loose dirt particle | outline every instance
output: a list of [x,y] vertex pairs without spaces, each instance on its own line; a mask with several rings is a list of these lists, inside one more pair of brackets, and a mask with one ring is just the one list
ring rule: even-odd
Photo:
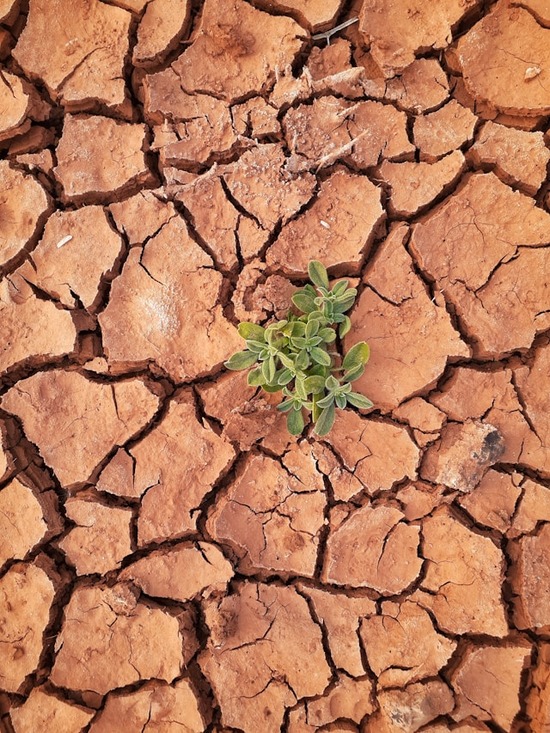
[[[457,54],[467,89],[475,98],[486,102],[498,111],[514,115],[536,116],[548,114],[550,110],[549,72],[550,62],[550,30],[542,27],[528,11],[522,8],[514,8],[501,0],[494,9],[461,38],[457,47]],[[527,71],[535,67],[541,68],[541,72],[532,82]]]
[[469,646],[452,678],[452,683],[457,700],[457,708],[453,712],[453,718],[460,720],[471,714],[477,719],[491,721],[505,730],[512,730],[512,724],[520,708],[519,692],[522,672],[530,665],[531,646],[526,643],[508,644],[504,647],[478,646]]
[[437,679],[422,683],[411,684],[403,689],[383,690],[378,695],[378,701],[380,705],[380,711],[368,719],[364,728],[365,733],[414,733],[426,724],[442,715],[449,713],[453,710],[454,704],[452,692],[442,680]]
[[104,707],[90,728],[90,733],[109,733],[122,728],[128,733],[141,733],[145,730],[169,731],[171,729],[179,728],[187,733],[203,733],[208,722],[200,711],[198,699],[188,679],[181,679],[170,686],[156,682],[147,683],[135,692],[123,693],[114,693],[108,696]]
[[90,690],[102,695],[115,688],[151,678],[172,682],[181,672],[183,667],[197,647],[192,638],[182,638],[177,618],[157,608],[150,608],[139,602],[125,584],[117,584],[111,588],[93,587],[79,587],[73,593],[64,613],[63,627],[56,640],[56,658],[50,679],[54,684],[71,690],[82,691]]
[[463,492],[470,492],[476,488],[488,468],[499,460],[504,452],[503,438],[494,426],[476,421],[468,421],[464,424],[448,423],[442,430],[440,439],[428,448],[424,456],[420,470],[421,477],[427,481],[443,484],[448,487]]
[[132,248],[120,276],[114,281],[108,305],[99,317],[105,350],[109,363],[121,371],[127,370],[130,365],[143,365],[153,361],[177,382],[197,377],[215,369],[235,351],[241,348],[242,342],[235,329],[224,316],[219,300],[223,277],[212,268],[212,259],[190,238],[186,225],[180,217],[171,220],[141,248]]
[[0,543],[0,567],[12,559],[22,560],[46,535],[48,528],[43,512],[41,504],[30,489],[22,484],[19,480],[14,479],[0,491],[0,535],[2,539]]
[[65,503],[66,515],[77,525],[59,542],[59,546],[68,558],[69,563],[75,567],[77,575],[85,575],[93,573],[104,574],[120,566],[121,561],[132,552],[130,529],[132,510],[123,508],[103,506],[91,498],[83,498],[77,497],[68,498]]
[[361,5],[359,29],[370,48],[373,57],[386,77],[391,77],[400,72],[413,62],[417,53],[431,49],[435,50],[445,48],[452,38],[451,32],[468,11],[477,5],[477,0],[440,0],[427,6],[419,0],[409,0],[388,4],[382,3],[377,0],[367,0]]
[[31,78],[45,83],[50,95],[71,110],[95,109],[98,102],[108,107],[118,108],[125,102],[125,86],[123,74],[123,67],[129,44],[128,38],[131,16],[123,10],[103,3],[91,3],[87,0],[74,0],[71,5],[71,12],[67,13],[63,0],[30,0],[27,23],[13,52],[13,56]]
[[465,167],[464,157],[460,151],[456,151],[432,164],[408,162],[396,163],[384,161],[379,170],[379,175],[390,187],[390,193],[388,207],[390,212],[398,216],[411,217],[455,184]]
[[[316,200],[305,212],[284,226],[278,238],[267,252],[266,261],[268,265],[278,267],[288,274],[306,273],[309,260],[319,257],[327,267],[336,266],[341,271],[356,272],[365,254],[369,249],[378,226],[385,216],[380,201],[380,190],[365,177],[353,175],[344,170],[339,170],[321,184]],[[299,248],[295,247],[298,240],[304,244]]]
[[429,162],[433,162],[448,153],[458,149],[473,139],[477,118],[468,108],[463,106],[453,98],[441,108],[429,114],[416,117],[413,124],[414,141],[420,152],[420,159]]
[[299,584],[300,593],[311,600],[316,616],[325,629],[332,659],[337,668],[343,670],[353,677],[361,677],[366,671],[363,664],[361,646],[358,633],[361,618],[372,615],[376,613],[376,606],[373,600],[365,596],[357,597],[351,596],[347,593],[333,590],[323,590]]
[[29,440],[37,445],[44,460],[54,471],[62,484],[67,486],[88,480],[94,469],[117,444],[124,443],[141,429],[153,417],[158,405],[158,400],[140,380],[132,380],[106,385],[89,380],[76,372],[53,370],[40,373],[21,381],[9,390],[2,399],[2,409],[18,416]]
[[176,47],[187,30],[190,17],[191,4],[190,0],[153,0],[148,2],[137,32],[137,43],[133,51],[133,62],[135,66],[147,67],[153,65],[161,64],[165,59]]
[[205,542],[195,544],[185,543],[172,546],[169,550],[158,550],[128,566],[120,575],[121,580],[130,580],[149,596],[184,601],[190,600],[197,596],[207,597],[214,593],[223,593],[233,575],[233,568],[216,546]]
[[[381,409],[394,409],[406,398],[434,383],[443,372],[450,357],[468,356],[470,351],[453,327],[446,309],[433,301],[413,268],[413,262],[404,245],[408,232],[407,226],[400,226],[392,231],[366,271],[365,282],[367,286],[361,294],[355,307],[351,330],[345,341],[345,348],[349,349],[356,341],[365,340],[371,345],[372,353],[364,375],[355,384],[355,388],[367,395]],[[429,357],[425,346],[430,342]]]
[[[301,27],[290,18],[269,15],[258,10],[242,0],[206,0],[202,13],[201,24],[194,42],[171,66],[181,79],[181,87],[189,93],[200,91],[233,102],[244,95],[249,95],[251,91],[262,92],[274,75],[276,67],[283,68],[292,62],[302,46],[302,40],[306,35]],[[261,40],[256,36],[259,26],[262,30]]]
[[324,511],[326,500],[322,476],[316,471],[314,455],[306,442],[284,455],[282,463],[261,455],[251,457],[241,475],[219,500],[207,523],[210,534],[219,543],[229,545],[239,558],[238,569],[245,574],[263,572],[283,574],[289,573],[313,578],[316,565],[320,531],[324,523]]
[[441,668],[444,667],[456,648],[456,643],[437,633],[427,612],[419,606],[409,601],[400,604],[388,601],[381,604],[381,614],[361,621],[361,636],[370,668],[374,672],[381,687],[403,687],[426,677],[436,676]]
[[476,166],[491,165],[494,171],[506,184],[517,186],[526,193],[534,196],[546,178],[547,165],[550,160],[550,152],[544,144],[544,137],[542,132],[529,132],[515,129],[487,121],[484,125],[469,153]]
[[548,329],[548,316],[546,312],[548,279],[544,274],[549,266],[549,249],[536,247],[547,243],[550,226],[550,216],[534,205],[534,201],[518,192],[514,192],[492,174],[477,174],[469,178],[463,187],[414,228],[410,245],[417,262],[445,293],[445,298],[452,303],[468,335],[474,340],[474,356],[496,358],[514,349],[529,348],[537,331]]
[[207,606],[205,610],[206,622],[210,630],[210,637],[206,649],[199,656],[199,665],[213,688],[220,705],[223,725],[241,728],[246,733],[278,733],[282,724],[285,708],[293,706],[300,698],[322,694],[329,683],[331,673],[324,656],[320,629],[312,620],[305,600],[291,587],[250,583],[239,584],[234,594]]
[[403,523],[404,516],[399,510],[386,506],[373,507],[365,506],[351,513],[350,517],[331,533],[327,542],[322,578],[323,582],[360,588],[371,588],[382,594],[392,595],[403,591],[418,576],[422,563],[418,556],[419,528]]
[[5,265],[23,249],[31,241],[50,209],[50,199],[40,184],[31,176],[11,168],[8,161],[0,161],[0,187],[2,194],[0,201],[0,266]]
[[2,666],[0,670],[0,689],[10,692],[17,692],[27,676],[33,673],[37,668],[43,647],[43,635],[50,619],[50,611],[55,595],[55,574],[50,574],[36,564],[16,563],[0,579],[0,643],[2,647]]
[[77,307],[79,300],[87,310],[93,310],[98,300],[98,292],[101,282],[105,279],[121,252],[122,244],[120,237],[113,231],[102,208],[98,206],[87,206],[74,211],[55,212],[47,221],[43,236],[38,245],[32,252],[29,261],[25,262],[12,279],[17,287],[19,277],[35,285],[52,298],[71,308]]
[[76,338],[76,330],[70,314],[57,308],[52,302],[40,300],[33,295],[28,285],[24,282],[19,282],[18,286],[26,288],[21,292],[7,279],[0,281],[0,369],[5,370],[21,363],[38,364],[68,355],[74,351]]
[[487,634],[499,637],[506,636],[508,629],[501,594],[504,558],[502,553],[489,538],[474,533],[459,522],[447,508],[443,508],[423,521],[423,540],[422,553],[427,561],[425,577],[420,584],[421,590],[415,592],[411,598],[434,613],[439,628],[447,633],[458,634]]
[[100,116],[66,115],[64,119],[63,133],[57,147],[57,165],[54,169],[54,174],[63,187],[65,201],[93,203],[107,201],[116,195],[125,195],[140,186],[152,183],[154,179],[146,163],[143,150],[146,129],[145,125],[124,123],[110,118]]
[[37,687],[32,690],[29,696],[22,706],[14,709],[10,712],[10,718],[16,733],[34,733],[38,730],[43,731],[63,731],[63,733],[80,733],[87,726],[96,712],[50,694],[42,687]]
[[548,585],[550,577],[550,524],[544,523],[534,535],[522,537],[515,543],[510,543],[508,549],[513,561],[510,573],[510,577],[514,595],[513,599],[514,609],[514,622],[520,629],[531,629],[540,633],[546,633],[550,624],[550,600],[548,592]]

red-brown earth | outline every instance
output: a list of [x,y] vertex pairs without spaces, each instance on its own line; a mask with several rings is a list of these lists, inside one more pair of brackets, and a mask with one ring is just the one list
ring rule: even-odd
[[[9,733],[409,733],[550,731],[550,134],[550,5],[542,0],[0,0],[0,729]],[[360,290],[345,347],[366,339],[373,355],[357,387],[374,402],[372,410],[339,412],[332,433],[319,440],[308,426],[300,438],[289,437],[275,397],[246,386],[246,374],[225,371],[223,361],[242,344],[235,327],[241,319],[262,323],[284,316],[312,258],[323,260],[333,278],[349,276]],[[330,30],[350,18],[358,21],[331,35]]]

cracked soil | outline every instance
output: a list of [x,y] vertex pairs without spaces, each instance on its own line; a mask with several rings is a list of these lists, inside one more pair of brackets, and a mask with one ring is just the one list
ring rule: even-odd
[[[0,729],[5,733],[462,733],[550,732],[550,3],[543,0],[0,0]],[[359,291],[345,348],[363,339],[373,355],[356,387],[374,402],[373,410],[340,412],[329,436],[289,436],[275,396],[247,387],[245,373],[227,372],[222,363],[242,345],[235,325],[284,317],[294,290],[304,284],[310,258],[324,261],[332,278],[348,277]]]

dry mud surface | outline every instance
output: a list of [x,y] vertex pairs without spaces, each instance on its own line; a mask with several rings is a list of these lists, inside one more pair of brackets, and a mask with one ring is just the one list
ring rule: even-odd
[[[0,729],[12,733],[259,733],[548,732],[550,727],[550,198],[548,181],[550,96],[550,6],[547,0],[204,0],[0,0]],[[375,403],[371,412],[341,411],[328,438],[289,437],[275,398],[247,388],[244,373],[227,373],[222,364],[240,345],[236,323],[282,317],[312,258],[323,260],[333,278],[350,277],[360,290],[346,347],[365,339],[373,355],[358,388]],[[358,21],[327,40],[327,31],[353,17]]]

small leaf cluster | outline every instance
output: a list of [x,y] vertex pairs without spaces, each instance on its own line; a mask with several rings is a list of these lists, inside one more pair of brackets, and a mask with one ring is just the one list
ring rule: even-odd
[[342,359],[334,347],[337,337],[343,338],[351,329],[351,321],[346,313],[354,304],[357,292],[346,280],[338,281],[331,290],[326,269],[319,261],[311,261],[308,270],[311,282],[294,294],[291,300],[301,315],[289,312],[287,319],[272,323],[265,327],[245,321],[238,326],[239,334],[246,340],[246,349],[233,355],[224,365],[231,370],[251,369],[248,375],[248,385],[261,387],[267,392],[282,391],[284,398],[277,408],[286,413],[288,430],[292,435],[299,435],[305,427],[303,410],[311,411],[316,434],[325,436],[333,426],[336,408],[345,409],[348,405],[368,409],[373,403],[361,394],[353,391],[351,383],[362,375],[370,353],[368,343],[362,342],[355,344]]

